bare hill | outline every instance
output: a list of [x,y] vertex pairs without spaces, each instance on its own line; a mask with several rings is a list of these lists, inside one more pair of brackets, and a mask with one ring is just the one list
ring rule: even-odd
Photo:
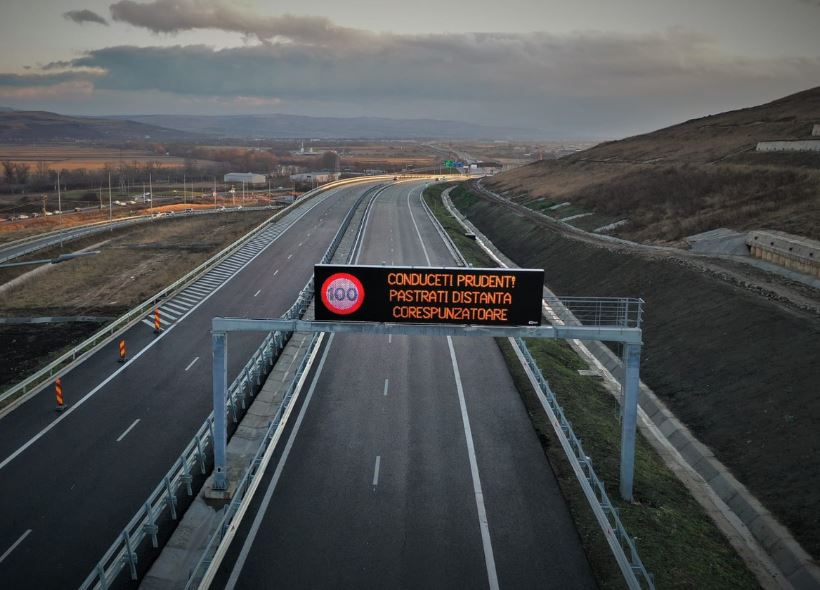
[[315,117],[280,114],[260,114],[254,115],[212,116],[196,115],[131,115],[120,117],[135,121],[191,132],[227,137],[282,138],[408,139],[532,139],[543,138],[547,133],[537,129],[491,126],[458,121],[426,119],[397,119],[377,117]]
[[820,153],[759,153],[754,151],[758,141],[809,138],[814,124],[820,123],[820,86],[759,106],[700,118],[643,135],[602,144],[559,160],[544,161],[507,172],[486,181],[485,186],[559,219],[573,217],[569,222],[590,231],[610,223],[627,220],[611,233],[632,239],[654,242],[675,242],[686,236],[720,227],[744,230],[767,227],[820,239]]
[[69,116],[42,111],[26,111],[0,110],[0,141],[18,143],[76,140],[89,141],[104,141],[108,140],[127,141],[162,140],[192,138],[196,136],[191,133],[132,121],[98,118]]

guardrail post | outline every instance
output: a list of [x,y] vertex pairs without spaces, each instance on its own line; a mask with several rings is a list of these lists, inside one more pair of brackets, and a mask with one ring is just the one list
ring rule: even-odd
[[620,476],[620,492],[623,499],[631,502],[633,498],[633,484],[638,402],[640,354],[641,346],[636,344],[625,344],[624,357],[624,369],[622,405]]
[[214,433],[213,437],[214,463],[214,476],[212,486],[214,490],[226,490],[228,486],[226,466],[227,422],[226,404],[227,378],[227,336],[225,332],[212,332],[212,350],[213,362],[212,375],[213,389]]

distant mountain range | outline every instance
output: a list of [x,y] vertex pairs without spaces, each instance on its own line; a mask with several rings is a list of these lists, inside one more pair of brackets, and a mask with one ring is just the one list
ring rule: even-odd
[[188,132],[160,127],[140,122],[116,119],[69,116],[42,111],[19,111],[0,106],[0,141],[13,142],[21,142],[74,140],[97,141],[131,141],[185,139],[195,139],[196,136]]
[[492,126],[447,120],[421,119],[398,119],[367,117],[348,118],[330,117],[315,117],[279,114],[259,115],[207,116],[185,115],[139,115],[121,116],[116,118],[198,134],[223,137],[285,139],[289,138],[394,139],[543,139],[546,135],[543,131],[510,127]]

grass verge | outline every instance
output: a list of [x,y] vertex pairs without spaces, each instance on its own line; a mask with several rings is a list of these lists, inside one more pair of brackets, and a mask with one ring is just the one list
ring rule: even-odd
[[[725,589],[758,588],[757,581],[706,513],[647,442],[639,435],[636,451],[635,503],[620,501],[617,487],[620,433],[617,402],[604,387],[600,378],[579,375],[578,370],[590,368],[566,342],[535,339],[527,341],[527,345],[562,406],[576,433],[582,440],[600,478],[607,483],[608,494],[619,510],[622,521],[631,535],[635,537],[640,555],[647,569],[654,574],[656,587],[682,589],[694,588]],[[541,405],[507,339],[497,339],[498,344],[507,361],[509,369],[569,507],[597,582],[604,589],[625,588],[623,578]],[[441,203],[441,188],[432,187],[424,193],[428,204],[458,246],[469,261],[486,265],[495,265],[475,242],[464,237],[462,228]]]
[[422,193],[425,201],[468,263],[476,267],[493,267],[497,265],[474,240],[466,236],[462,227],[454,217],[448,212],[441,199],[441,193],[451,187],[459,185],[461,183],[447,183],[430,186]]

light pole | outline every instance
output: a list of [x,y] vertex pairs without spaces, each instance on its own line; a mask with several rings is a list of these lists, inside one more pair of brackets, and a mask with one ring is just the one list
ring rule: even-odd
[[[112,199],[111,184],[111,180],[110,171],[108,174],[108,185],[109,207],[109,224],[111,223],[112,219]],[[110,225],[109,226],[110,231],[112,231],[112,229]]]
[[57,179],[58,201],[58,210],[60,217],[60,247],[62,248],[63,244],[63,240],[62,229],[63,224],[62,219],[63,214],[61,206],[61,190],[60,171],[58,168],[57,175]]

